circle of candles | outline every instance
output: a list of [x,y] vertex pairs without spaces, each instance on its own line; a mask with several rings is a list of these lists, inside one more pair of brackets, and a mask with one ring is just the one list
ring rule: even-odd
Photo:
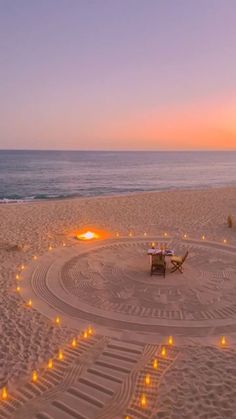
[[38,377],[37,371],[35,371],[37,370],[33,371],[32,376],[32,381],[35,382],[37,381]]

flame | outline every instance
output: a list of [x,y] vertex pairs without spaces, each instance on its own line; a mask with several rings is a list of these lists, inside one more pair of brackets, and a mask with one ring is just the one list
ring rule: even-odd
[[37,256],[35,254],[33,257],[33,260],[37,260]]
[[80,240],[88,240],[95,239],[99,238],[99,235],[96,233],[91,231],[87,231],[87,232],[80,234],[77,235],[77,239]]
[[151,383],[151,379],[150,374],[146,374],[145,379],[145,385],[149,386]]
[[27,303],[28,308],[29,307],[32,307],[32,300],[30,298]]
[[168,339],[168,343],[171,347],[173,344],[173,337],[171,336],[170,335]]
[[6,387],[3,387],[1,393],[1,397],[4,401],[5,400],[8,398],[8,394],[7,389]]
[[60,325],[61,321],[60,317],[58,315],[55,319],[55,323],[58,325]]
[[52,359],[49,359],[47,366],[49,369],[52,369],[53,365],[53,363]]
[[38,377],[37,371],[33,371],[32,376],[32,381],[35,382],[37,381]]
[[161,352],[161,354],[163,358],[166,357],[166,349],[163,345]]
[[58,354],[58,358],[59,360],[63,360],[64,356],[62,350],[59,350]]
[[156,369],[158,368],[158,360],[155,358],[153,361],[153,368]]
[[85,331],[83,333],[83,338],[87,339],[88,337],[88,333],[89,332]]
[[71,346],[74,347],[78,346],[77,345],[76,337],[75,339],[74,337],[71,343]]
[[222,336],[220,342],[222,346],[225,346],[226,344],[226,340],[225,336]]
[[16,289],[17,292],[20,292],[20,286],[17,286]]
[[147,406],[147,399],[145,394],[142,394],[140,401],[141,407],[144,408]]
[[91,335],[93,334],[93,330],[92,326],[89,326],[88,329],[88,334]]

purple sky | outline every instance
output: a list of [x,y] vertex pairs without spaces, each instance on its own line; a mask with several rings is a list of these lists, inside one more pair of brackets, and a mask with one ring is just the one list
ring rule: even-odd
[[235,120],[236,104],[236,0],[39,0],[0,0],[0,148],[92,149],[199,148],[236,148],[236,124]]

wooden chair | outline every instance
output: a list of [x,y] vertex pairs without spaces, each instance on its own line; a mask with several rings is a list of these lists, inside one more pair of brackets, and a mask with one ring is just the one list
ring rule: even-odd
[[156,275],[162,275],[165,277],[166,266],[165,257],[162,253],[158,254],[154,254],[152,255],[151,272],[150,271],[151,276],[155,274]]
[[178,270],[182,273],[183,273],[183,269],[182,267],[189,253],[190,252],[186,251],[185,255],[181,257],[179,256],[174,256],[171,258],[171,262],[173,266],[171,270],[171,274],[172,273]]

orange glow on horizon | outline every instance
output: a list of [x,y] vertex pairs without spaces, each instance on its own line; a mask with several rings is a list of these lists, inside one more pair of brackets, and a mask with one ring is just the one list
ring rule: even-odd
[[84,241],[88,241],[96,239],[96,240],[100,239],[103,240],[108,238],[112,235],[108,232],[104,230],[100,230],[91,226],[87,227],[89,228],[79,230],[81,231],[76,230],[78,231],[72,233],[72,236],[77,238],[79,240]]

